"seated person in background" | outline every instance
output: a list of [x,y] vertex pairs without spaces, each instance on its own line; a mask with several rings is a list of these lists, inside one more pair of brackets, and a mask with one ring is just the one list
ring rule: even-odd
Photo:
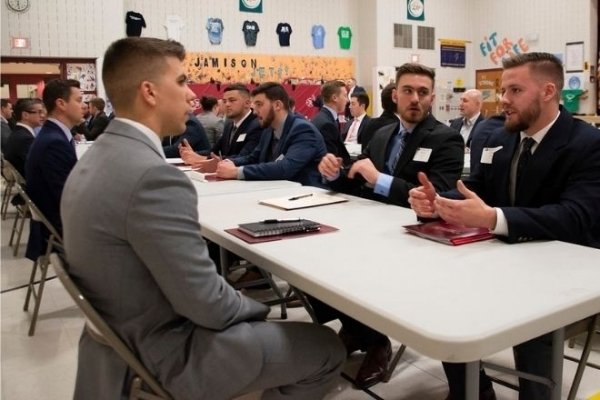
[[470,151],[470,173],[475,173],[476,169],[479,168],[483,151],[484,145],[488,138],[494,130],[503,127],[505,122],[505,115],[501,112],[500,114],[494,115],[478,124],[473,130],[471,134]]
[[284,88],[279,84],[270,82],[259,85],[252,93],[253,106],[259,122],[264,131],[256,148],[251,154],[221,161],[217,167],[217,176],[226,179],[263,180],[290,180],[298,182],[304,185],[323,186],[317,167],[320,159],[326,152],[325,145],[322,137],[312,124],[304,119],[293,115],[289,113],[289,97]]
[[87,138],[89,135],[88,125],[92,117],[89,108],[89,102],[83,102],[82,105],[83,113],[83,117],[80,123],[74,126],[71,131],[75,140],[79,142],[83,136],[84,137]]
[[[600,138],[597,129],[582,121],[573,118],[559,103],[564,81],[562,62],[553,55],[546,53],[527,53],[503,60],[502,89],[502,105],[506,117],[505,128],[492,131],[484,146],[497,149],[463,182],[459,181],[455,190],[437,195],[442,190],[433,187],[425,175],[420,176],[421,186],[410,191],[410,205],[418,216],[426,218],[439,217],[450,223],[473,227],[486,227],[501,239],[511,243],[533,240],[559,240],[600,249]],[[518,370],[547,378],[551,377],[552,334],[545,334],[514,347],[515,365]],[[449,399],[462,400],[465,395],[465,364],[443,363],[450,387]],[[551,398],[551,390],[542,384],[519,378],[519,400],[545,400]],[[495,399],[492,383],[482,369],[480,376],[481,399]]]
[[397,123],[399,118],[397,114],[396,115],[397,107],[393,98],[395,90],[395,83],[390,83],[381,91],[381,103],[383,111],[378,118],[371,118],[364,128],[361,126],[362,131],[361,136],[361,143],[362,151],[364,151],[376,132],[382,127],[388,125]]
[[216,97],[210,96],[204,96],[199,100],[202,107],[202,113],[196,116],[202,125],[207,135],[209,143],[212,148],[221,136],[223,132],[224,124],[223,119],[217,117],[218,107],[218,101]]
[[185,130],[183,133],[176,135],[170,135],[164,138],[162,142],[163,146],[163,150],[167,158],[178,158],[180,154],[179,148],[184,145],[193,150],[194,151],[208,151],[210,147],[209,141],[205,131],[202,125],[196,116],[190,110],[185,126]]
[[484,119],[481,114],[482,100],[482,93],[476,89],[470,89],[461,94],[460,101],[459,110],[461,117],[450,121],[450,127],[459,131],[465,142],[466,148],[470,148],[472,137],[472,133],[479,122],[480,123]]
[[2,98],[1,101],[0,113],[1,131],[1,140],[0,147],[3,153],[5,146],[12,129],[11,125],[13,118],[13,107],[11,102],[7,99]]
[[355,143],[362,144],[362,134],[365,128],[368,124],[371,118],[365,113],[369,105],[369,98],[367,94],[362,92],[357,93],[353,93],[351,97],[349,109],[352,116],[352,120],[346,123],[342,131],[342,139],[344,143]]
[[[62,203],[66,257],[70,264],[69,273],[92,305],[138,357],[174,399],[229,399],[264,388],[263,399],[322,399],[339,373],[345,357],[341,344],[330,329],[303,322],[264,322],[270,308],[236,291],[219,275],[208,256],[198,221],[197,192],[185,174],[165,162],[159,140],[172,132],[183,131],[194,93],[188,87],[184,68],[185,50],[178,42],[151,38],[130,37],[113,42],[104,56],[102,76],[117,115],[99,141],[89,150],[68,179]],[[110,398],[121,399],[131,383],[131,373],[124,362],[104,345],[92,339],[84,328],[79,344],[78,369],[74,399]]]
[[[48,112],[48,117],[39,133],[34,140],[30,148],[25,165],[26,191],[30,198],[57,231],[62,234],[62,225],[60,215],[60,202],[65,182],[77,160],[74,140],[70,131],[74,125],[78,124],[82,118],[82,96],[79,82],[75,80],[53,79],[46,84],[43,93],[43,101]],[[46,243],[49,237],[49,231],[39,222],[32,219],[30,223],[30,230],[26,253],[26,257],[35,261],[46,249]]]
[[25,165],[28,153],[35,137],[34,129],[41,125],[41,114],[43,111],[42,101],[38,99],[18,99],[14,105],[14,116],[16,120],[16,126],[8,138],[7,142],[3,150],[5,157],[24,178],[25,176]]
[[233,84],[225,88],[222,100],[222,107],[227,118],[224,126],[223,133],[215,145],[210,150],[197,153],[190,149],[184,141],[180,149],[180,155],[185,163],[203,172],[214,172],[219,161],[223,158],[229,158],[237,156],[244,156],[251,153],[255,149],[259,142],[262,129],[256,117],[252,112],[250,94],[247,88],[241,84]]
[[96,140],[99,135],[103,133],[105,129],[109,122],[108,118],[104,112],[104,110],[106,103],[102,98],[97,97],[90,100],[89,104],[89,108],[91,116],[88,126],[88,133],[86,137],[87,141],[92,141]]
[[346,87],[344,82],[337,80],[325,82],[321,89],[321,94],[324,103],[318,113],[310,120],[322,135],[326,145],[327,152],[343,159],[345,163],[349,163],[350,156],[341,138],[338,119],[338,114],[344,113],[345,107],[348,100]]
[[[360,159],[353,164],[347,174],[343,168],[342,159],[331,154],[324,156],[319,166],[319,170],[325,179],[330,180],[330,186],[335,190],[383,202],[408,207],[409,190],[420,185],[417,177],[418,171],[428,171],[436,188],[444,190],[451,188],[460,176],[463,167],[464,143],[459,133],[436,120],[430,112],[434,96],[435,72],[423,65],[409,63],[401,66],[397,71],[395,101],[400,119],[396,118],[396,123],[385,126],[376,133]],[[343,325],[338,335],[346,345],[349,354],[359,349],[367,353],[355,379],[358,388],[366,388],[380,382],[384,376],[391,353],[391,344],[386,336],[313,298],[308,296],[319,322],[324,323],[339,317]]]

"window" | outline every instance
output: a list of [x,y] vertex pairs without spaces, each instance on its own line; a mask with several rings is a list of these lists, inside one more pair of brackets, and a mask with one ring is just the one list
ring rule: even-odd
[[394,24],[394,47],[399,48],[412,48],[412,25],[404,24]]

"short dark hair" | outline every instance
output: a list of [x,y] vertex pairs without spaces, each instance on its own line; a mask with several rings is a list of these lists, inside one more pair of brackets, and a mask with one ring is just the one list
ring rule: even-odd
[[293,109],[295,107],[296,101],[293,97],[289,97],[289,109]]
[[40,99],[25,98],[21,98],[16,101],[14,105],[13,112],[16,121],[21,121],[23,117],[22,116],[23,112],[31,112],[34,105],[42,103]]
[[202,96],[200,100],[200,103],[204,112],[207,112],[212,110],[218,103],[218,101],[216,97],[210,96]]
[[89,101],[89,104],[93,105],[93,106],[101,112],[104,111],[105,105],[106,105],[105,101],[102,98],[96,97]]
[[250,96],[250,92],[246,86],[240,83],[236,83],[228,86],[224,89],[224,93],[230,91],[238,91],[243,94],[244,94],[249,97]]
[[329,81],[324,84],[321,89],[321,94],[325,103],[330,102],[333,96],[339,93],[341,89],[346,87],[345,83],[339,80],[332,80],[334,81]]
[[369,97],[366,93],[362,92],[357,92],[359,93],[352,93],[351,98],[356,98],[358,103],[361,105],[365,105],[364,106],[366,110],[369,106],[370,102]]
[[137,89],[141,82],[154,80],[163,75],[167,68],[167,57],[174,57],[181,61],[185,60],[185,48],[177,41],[145,37],[127,37],[113,42],[105,52],[102,71],[103,81],[107,95],[115,109],[126,107],[133,103],[136,96]]
[[519,54],[502,60],[503,69],[505,70],[525,65],[528,65],[532,76],[535,77],[543,76],[547,78],[553,83],[555,84],[557,91],[557,99],[560,100],[561,92],[564,85],[564,80],[563,67],[561,61],[555,56],[553,54],[541,52],[530,52],[532,53]]
[[54,79],[46,83],[43,93],[42,98],[48,114],[52,113],[56,107],[56,100],[61,99],[67,102],[69,101],[71,93],[71,88],[80,88],[80,84],[79,81],[71,79]]
[[0,100],[0,105],[2,108],[7,107],[10,102],[8,99],[3,99],[5,98],[1,99]]
[[289,96],[282,85],[278,83],[272,82],[267,82],[261,84],[252,91],[252,96],[256,96],[260,94],[264,94],[269,101],[276,101],[278,100],[282,102],[285,110],[289,110]]
[[390,83],[381,91],[381,100],[382,108],[386,111],[394,113],[397,111],[397,104],[393,100],[393,92],[396,88],[395,83]]
[[401,66],[397,68],[396,77],[396,84],[400,79],[402,75],[406,74],[410,74],[423,75],[429,77],[432,81],[432,89],[435,85],[435,72],[433,69],[421,64],[415,63],[406,63]]

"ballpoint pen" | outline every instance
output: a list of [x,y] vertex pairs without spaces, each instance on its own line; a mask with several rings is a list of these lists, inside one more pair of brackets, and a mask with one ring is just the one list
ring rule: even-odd
[[268,224],[283,223],[288,223],[299,222],[302,220],[299,218],[295,219],[267,219],[262,221],[262,223]]
[[313,196],[313,193],[308,194],[302,195],[292,197],[287,200],[291,201],[298,200],[304,198],[310,197]]

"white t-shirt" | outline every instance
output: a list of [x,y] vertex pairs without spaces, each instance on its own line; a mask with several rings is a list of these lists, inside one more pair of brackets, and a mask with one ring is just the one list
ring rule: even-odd
[[166,18],[166,22],[164,26],[167,32],[167,38],[176,41],[180,41],[181,32],[185,25],[181,17],[177,15],[168,15]]

